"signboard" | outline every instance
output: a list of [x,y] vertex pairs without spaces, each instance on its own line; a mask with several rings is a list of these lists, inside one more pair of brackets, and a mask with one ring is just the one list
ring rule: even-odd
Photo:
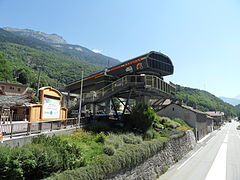
[[58,100],[47,98],[46,97],[44,98],[43,111],[42,118],[45,119],[49,119],[58,118],[56,119],[60,118],[60,110],[61,106],[60,105],[60,101]]

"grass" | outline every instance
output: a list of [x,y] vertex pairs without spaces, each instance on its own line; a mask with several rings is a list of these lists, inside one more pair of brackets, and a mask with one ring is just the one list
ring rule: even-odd
[[88,132],[81,129],[78,129],[76,132],[70,135],[67,135],[61,136],[62,141],[63,140],[67,140],[69,144],[74,144],[80,147],[81,147],[82,151],[83,157],[85,160],[87,165],[94,163],[95,160],[97,156],[103,154],[103,148],[104,144],[100,142],[96,142],[96,140],[97,134],[91,133],[93,132]]

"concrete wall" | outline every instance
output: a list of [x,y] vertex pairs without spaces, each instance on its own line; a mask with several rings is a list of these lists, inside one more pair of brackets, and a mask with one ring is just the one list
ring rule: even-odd
[[172,139],[167,143],[166,144],[161,151],[152,157],[135,167],[131,169],[125,169],[117,173],[110,176],[105,180],[154,180],[165,170],[173,165],[195,147],[196,143],[194,135],[192,131],[187,131],[185,135],[184,136],[173,139]]
[[57,131],[46,132],[38,134],[34,134],[27,136],[15,137],[11,139],[7,139],[2,142],[4,143],[0,143],[0,146],[10,146],[12,147],[21,146],[32,141],[32,139],[40,135],[43,135],[50,136],[50,137],[54,135],[59,136],[63,135],[70,134],[76,131],[76,128],[71,128],[72,129],[55,130]]

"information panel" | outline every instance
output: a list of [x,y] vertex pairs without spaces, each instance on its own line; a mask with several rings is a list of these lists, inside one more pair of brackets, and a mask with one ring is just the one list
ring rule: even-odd
[[45,119],[49,119],[58,118],[56,119],[60,118],[60,101],[58,100],[50,99],[45,97],[44,99],[43,110],[42,118]]

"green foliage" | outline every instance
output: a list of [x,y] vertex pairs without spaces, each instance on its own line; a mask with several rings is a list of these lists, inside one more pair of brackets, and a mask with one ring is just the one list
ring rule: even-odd
[[82,166],[85,164],[84,160],[82,157],[81,151],[80,147],[76,146],[75,144],[71,144],[66,141],[60,139],[60,137],[51,137],[39,136],[38,138],[34,139],[33,138],[33,143],[36,144],[40,144],[46,146],[50,146],[57,152],[61,155],[62,161],[62,166],[64,170],[67,169],[71,169]]
[[110,156],[114,155],[115,151],[115,149],[113,145],[105,145],[103,149],[104,153]]
[[240,125],[238,125],[236,129],[239,130],[240,130]]
[[68,83],[74,80],[81,78],[79,73],[75,73],[84,70],[84,75],[88,75],[92,73],[96,72],[105,68],[108,60],[110,59],[110,63],[116,64],[118,61],[111,58],[96,54],[84,48],[83,47],[84,51],[74,50],[69,49],[74,47],[68,45],[64,45],[60,48],[56,48],[55,45],[46,43],[32,38],[27,38],[16,35],[0,29],[0,65],[1,63],[0,72],[0,81],[4,81],[8,80],[11,82],[15,81],[14,77],[14,73],[18,71],[18,75],[16,77],[17,81],[24,84],[29,84],[33,88],[37,88],[37,83],[38,69],[41,68],[41,79],[40,86],[45,86],[49,85],[53,86],[57,86]]
[[100,133],[96,135],[95,141],[97,142],[104,143],[104,142],[106,138],[106,134],[105,136],[104,132],[100,132]]
[[[94,163],[96,158],[100,155],[103,154],[103,148],[104,144],[101,142],[100,142],[97,140],[100,140],[102,135],[98,136],[98,134],[82,130],[83,129],[78,129],[76,132],[70,135],[65,135],[60,137],[60,139],[66,141],[70,144],[74,144],[79,147],[81,148],[82,156],[87,165]],[[100,134],[102,134],[101,132]],[[103,138],[105,139],[105,137]],[[105,142],[105,140],[103,141]]]
[[237,115],[240,111],[240,109],[237,108],[225,102],[219,98],[213,95],[208,92],[201,90],[184,87],[178,85],[177,88],[177,92],[176,97],[184,102],[186,105],[191,106],[202,111],[221,111],[225,113],[225,116],[237,116]]
[[142,104],[139,104],[134,107],[130,116],[130,120],[129,122],[132,128],[134,128],[141,132],[145,132],[151,127],[156,115],[154,111],[150,106]]
[[157,117],[158,120],[156,121],[158,122],[162,124],[163,124],[164,128],[171,128],[175,129],[180,126],[182,125],[176,121],[169,119],[171,118],[165,117]]
[[158,132],[157,133],[155,129],[150,129],[143,134],[143,138],[146,142],[147,141],[158,138],[159,136],[160,138],[160,134]]
[[178,123],[182,126],[184,126],[189,127],[187,123],[183,120],[179,118],[176,118],[172,120]]
[[53,137],[53,142],[47,138],[41,137],[39,139],[35,139],[35,143],[25,145],[22,147],[11,148],[3,146],[0,147],[0,151],[1,155],[0,160],[0,170],[1,179],[40,179],[48,176],[55,172],[62,171],[67,169],[71,169],[83,166],[79,150],[74,147],[69,147],[69,145],[62,145],[67,143],[65,142],[61,142],[54,138]]
[[140,144],[142,141],[142,137],[134,135],[133,133],[128,133],[130,134],[125,134],[121,136],[123,140],[124,143],[129,144]]
[[126,144],[123,146],[111,156],[102,156],[98,159],[94,165],[76,169],[71,171],[66,171],[62,173],[56,175],[49,178],[47,179],[74,179],[85,180],[100,179],[104,179],[110,174],[112,174],[122,169],[134,167],[148,158],[152,156],[162,149],[163,146],[167,139],[165,138],[161,138],[157,140],[155,139],[151,141],[146,141],[139,144]]
[[107,138],[106,138],[104,143],[106,144],[104,145],[111,145],[116,149],[117,149],[122,146],[123,146],[124,143],[122,137],[120,135],[116,134],[110,133]]
[[0,69],[0,81],[13,81],[13,72],[11,72],[11,68],[9,63],[7,63],[7,62],[3,57],[2,53],[0,51],[0,66],[1,64]]

